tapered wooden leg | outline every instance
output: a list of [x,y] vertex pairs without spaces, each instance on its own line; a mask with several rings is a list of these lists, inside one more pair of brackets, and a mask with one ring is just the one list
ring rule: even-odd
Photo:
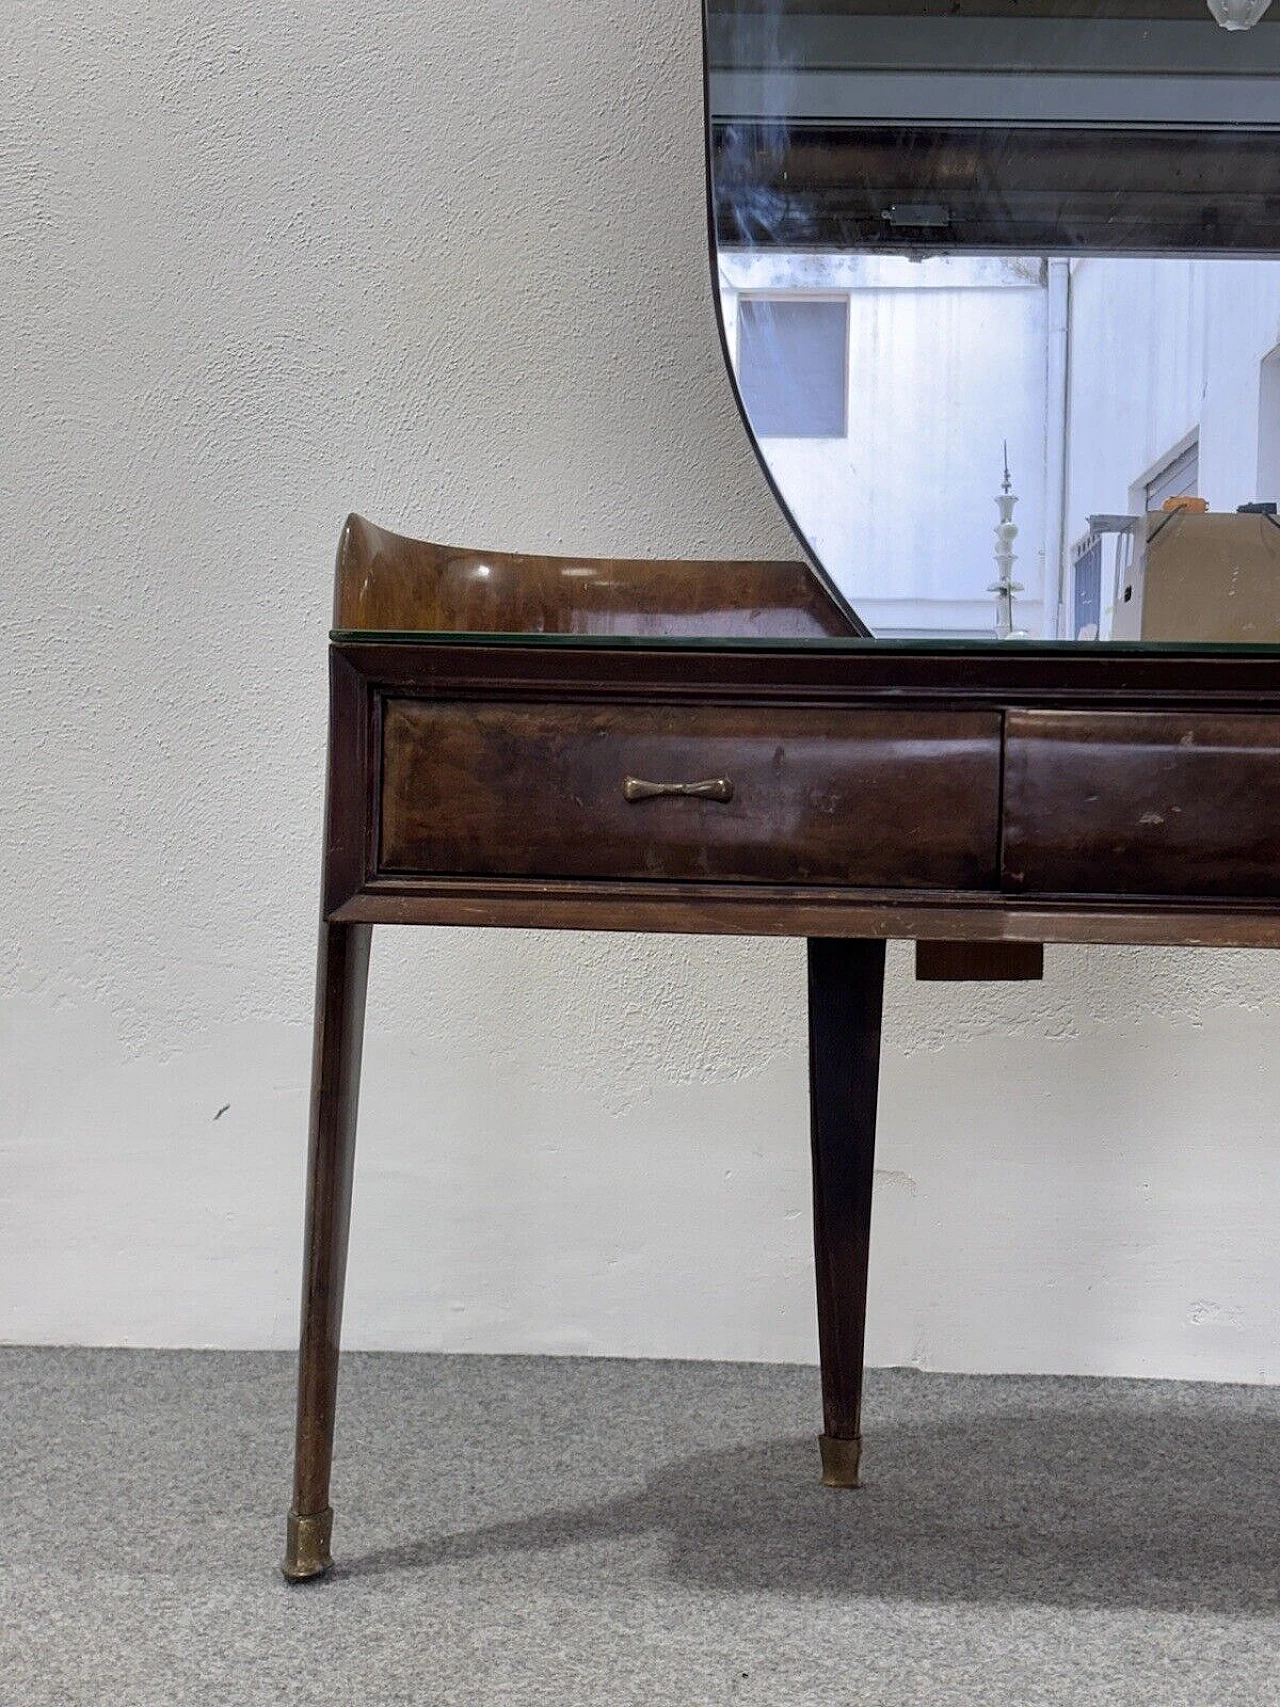
[[289,1513],[284,1575],[293,1582],[321,1575],[331,1566],[329,1488],[350,1212],[361,1051],[371,934],[370,925],[321,923],[318,955],[293,1510]]
[[813,1163],[815,1248],[824,1430],[820,1441],[824,1484],[839,1487],[860,1487],[861,1410],[872,1189],[885,956],[883,940],[809,939],[808,952],[811,1135]]

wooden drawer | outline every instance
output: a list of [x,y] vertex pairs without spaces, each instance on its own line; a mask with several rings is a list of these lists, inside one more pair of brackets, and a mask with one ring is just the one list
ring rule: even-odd
[[1007,715],[1002,884],[1014,893],[1188,895],[1253,897],[1280,894],[1280,717],[1266,715],[1016,711]]
[[[396,873],[780,882],[889,887],[995,888],[998,844],[1000,721],[998,713],[677,706],[447,702],[388,699],[384,707],[379,870]],[[661,784],[715,782],[726,798],[643,794],[634,780]]]

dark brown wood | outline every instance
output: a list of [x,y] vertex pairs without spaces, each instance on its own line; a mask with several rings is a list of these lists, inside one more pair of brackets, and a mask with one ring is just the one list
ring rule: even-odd
[[369,641],[340,641],[332,647],[373,692],[441,697],[531,698],[560,702],[578,698],[689,703],[702,699],[745,704],[948,705],[958,708],[1166,709],[1280,710],[1280,651],[1237,649],[1200,653],[1118,645],[1039,644],[950,646],[863,641],[786,644],[644,643],[573,637],[411,635]]
[[[808,936],[815,1227],[828,1480],[856,1481],[885,937],[917,939],[924,967],[1026,969],[1046,940],[1280,946],[1280,658],[1263,653],[1167,654],[1110,649],[881,647],[858,643],[683,645],[416,636],[333,646],[324,904],[319,970],[295,1504],[287,1565],[296,1576],[318,1574],[327,1559],[327,1509],[369,925],[380,922],[804,935]],[[624,777],[646,772],[657,782],[714,783],[713,795],[627,799]]]
[[319,938],[309,1154],[293,1512],[298,1517],[318,1517],[327,1511],[350,1213],[361,1051],[371,934],[369,925],[322,923]]
[[[670,712],[677,721],[710,706],[734,716],[750,711],[763,731],[772,717],[805,709],[841,713],[996,712],[1017,744],[1027,713],[1069,712],[1103,719],[1116,712],[1263,718],[1280,713],[1280,658],[1261,653],[1186,654],[1106,648],[976,647],[971,650],[863,645],[722,648],[616,645],[562,639],[554,642],[409,639],[397,643],[345,643],[335,646],[330,800],[336,829],[327,854],[326,916],[350,921],[893,937],[926,939],[1270,945],[1280,941],[1278,910],[1256,895],[1215,896],[1195,889],[1045,892],[1011,881],[1007,841],[1004,890],[753,881],[724,883],[709,873],[648,879],[588,869],[574,877],[493,871],[488,875],[378,870],[379,821],[384,792],[379,755],[384,707],[408,699],[428,717],[435,706],[527,707],[534,717],[553,707],[557,716]],[[936,826],[936,802],[904,787],[897,809],[902,825],[925,840]],[[617,810],[724,812],[724,804],[675,800]],[[1015,776],[1005,810],[1021,798]],[[532,767],[517,792],[538,782]]]
[[915,940],[923,936],[956,940],[1152,945],[1199,947],[1280,947],[1280,914],[1274,904],[1234,902],[1195,906],[1168,898],[1042,897],[1023,899],[940,891],[817,889],[808,886],[750,885],[535,879],[373,879],[332,914],[336,919],[374,923],[792,937],[809,934]]
[[331,918],[344,900],[360,888],[367,875],[375,869],[378,827],[377,809],[378,739],[381,701],[355,663],[337,647],[330,647],[329,724],[322,915]]
[[1280,716],[1181,712],[1144,713],[1013,711],[1007,719],[1004,881],[1010,892],[1241,897],[1280,897]]
[[[561,705],[391,699],[384,712],[381,872],[828,883],[883,887],[994,889],[997,865],[1001,723],[996,713],[715,706]],[[630,797],[636,779],[667,785],[713,784],[723,797]]]
[[557,557],[465,550],[399,536],[352,514],[341,536],[335,580],[334,628],[340,631],[387,631],[556,633],[609,636],[659,636],[691,632],[702,637],[809,638],[865,634],[866,630],[823,576],[801,562],[646,560]]
[[883,941],[810,938],[808,945],[810,1094],[818,1322],[825,1434],[829,1439],[854,1442],[860,1438],[866,1308],[885,954]]
[[915,974],[918,981],[972,982],[977,981],[1029,981],[1042,979],[1044,974],[1044,946],[1039,942],[939,940],[917,940],[915,950]]

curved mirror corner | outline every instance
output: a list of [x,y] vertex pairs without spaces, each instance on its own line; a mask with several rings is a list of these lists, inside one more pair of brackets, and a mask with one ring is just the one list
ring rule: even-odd
[[775,489],[817,562],[872,634],[883,638],[1277,645],[1280,630],[1280,0],[1129,0],[705,0],[713,258],[725,343],[743,413]]

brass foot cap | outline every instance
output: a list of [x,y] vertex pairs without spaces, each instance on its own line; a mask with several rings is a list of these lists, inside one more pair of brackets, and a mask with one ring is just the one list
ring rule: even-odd
[[831,1487],[855,1489],[863,1485],[860,1478],[861,1436],[846,1439],[836,1438],[824,1434],[819,1437],[822,1465],[822,1484]]
[[333,1519],[332,1508],[318,1514],[303,1517],[293,1510],[288,1514],[286,1553],[281,1569],[286,1579],[292,1582],[305,1581],[324,1575],[333,1564],[330,1549]]

